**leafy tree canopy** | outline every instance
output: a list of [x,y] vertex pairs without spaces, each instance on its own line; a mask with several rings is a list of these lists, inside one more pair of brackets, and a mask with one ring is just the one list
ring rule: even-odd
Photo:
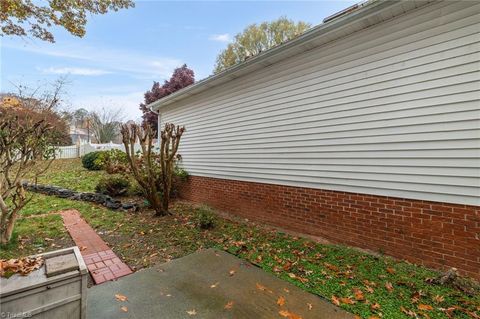
[[162,85],[158,82],[154,82],[151,90],[147,91],[144,96],[144,103],[140,103],[140,108],[143,113],[143,123],[149,125],[155,133],[157,129],[158,116],[146,106],[162,98],[194,83],[195,82],[194,75],[194,71],[188,68],[186,64],[180,67],[175,69],[170,79]]
[[0,0],[0,35],[26,36],[30,35],[45,41],[54,42],[54,36],[48,29],[55,25],[62,27],[75,36],[82,37],[85,35],[85,30],[88,14],[104,14],[110,11],[116,11],[134,6],[133,0],[84,0],[80,1],[60,0],[34,1],[36,0]]
[[225,50],[220,53],[217,58],[214,73],[218,73],[232,66],[260,53],[294,38],[300,35],[310,28],[310,24],[301,21],[297,23],[284,17],[282,17],[277,20],[269,22],[264,22],[260,24],[253,24],[246,27],[243,32],[236,35],[233,43],[230,43]]

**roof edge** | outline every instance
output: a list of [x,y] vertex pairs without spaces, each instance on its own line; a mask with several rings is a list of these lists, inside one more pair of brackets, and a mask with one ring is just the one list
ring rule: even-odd
[[[220,84],[213,84],[225,78],[230,77],[227,81],[235,79],[234,75],[247,67],[262,63],[267,59],[281,53],[285,50],[308,42],[328,32],[359,20],[368,18],[372,14],[399,3],[397,1],[387,0],[369,0],[357,4],[357,9],[347,14],[343,14],[335,18],[314,27],[299,36],[280,45],[276,46],[257,55],[233,66],[219,73],[212,75],[184,88],[158,100],[147,105],[147,107],[153,111],[157,111],[161,108],[181,99],[189,97],[206,89]],[[352,7],[349,7],[339,12],[347,10]]]

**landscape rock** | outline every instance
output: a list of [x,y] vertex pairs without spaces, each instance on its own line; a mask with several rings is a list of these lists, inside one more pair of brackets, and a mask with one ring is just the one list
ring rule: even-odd
[[121,201],[110,196],[99,193],[85,192],[76,192],[72,190],[67,189],[52,185],[46,185],[30,183],[25,180],[22,184],[26,190],[33,192],[41,193],[46,195],[59,197],[62,198],[66,198],[71,200],[84,201],[90,202],[102,205],[107,208],[114,210],[123,209],[121,210],[126,210],[139,211],[139,206],[134,203],[122,203]]

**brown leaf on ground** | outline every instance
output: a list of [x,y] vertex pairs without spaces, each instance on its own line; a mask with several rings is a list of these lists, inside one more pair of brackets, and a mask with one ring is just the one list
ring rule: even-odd
[[394,290],[393,286],[391,282],[386,282],[385,284],[385,288],[386,288],[388,292],[392,292]]
[[80,249],[80,251],[83,251],[87,249],[87,247],[85,246],[81,246]]
[[407,309],[402,306],[401,305],[400,309],[403,313],[409,316],[414,318],[418,318],[418,316],[414,311],[410,310]]
[[437,296],[433,297],[434,302],[436,303],[440,303],[444,301],[445,299],[444,297],[440,295],[435,295]]
[[128,300],[129,299],[125,296],[121,294],[115,294],[115,298],[119,301],[122,301],[123,302]]
[[278,313],[283,317],[290,319],[302,319],[302,317],[294,313],[290,312],[286,310],[282,310]]
[[311,303],[307,303],[307,306],[309,311],[313,309],[313,305]]
[[371,310],[374,311],[379,310],[381,307],[382,306],[378,303],[373,303],[370,307]]
[[428,311],[434,310],[433,309],[433,307],[429,305],[423,304],[419,304],[418,307],[419,310]]
[[285,304],[285,298],[282,296],[280,296],[277,301],[277,304],[280,306],[284,306]]
[[338,272],[339,270],[340,269],[336,266],[326,262],[324,264],[326,268],[330,269],[331,271]]
[[39,269],[43,265],[44,261],[42,257],[38,257],[34,258],[30,257],[25,257],[18,259],[0,259],[0,277],[6,277],[12,274],[17,273],[23,276],[27,275],[33,271]]
[[359,289],[355,289],[353,290],[354,292],[354,296],[357,301],[361,301],[366,299],[365,298],[363,292]]
[[125,306],[124,306],[120,308],[123,312],[128,312],[128,308]]
[[347,298],[340,298],[341,303],[346,304],[350,304],[352,305],[356,303],[356,301],[355,301],[349,297],[345,297]]
[[388,273],[393,274],[395,273],[395,269],[391,267],[387,267],[386,270]]
[[273,293],[273,291],[262,285],[258,283],[256,283],[256,287],[258,290],[265,291],[271,293]]
[[368,293],[374,293],[374,289],[372,287],[368,286],[366,286],[365,289]]
[[186,311],[188,315],[193,316],[197,314],[196,310],[194,309]]
[[337,296],[332,295],[331,300],[335,305],[340,306],[340,301]]
[[229,301],[224,307],[224,309],[228,309],[226,310],[232,309],[232,308],[234,304],[234,303],[233,301]]
[[217,282],[213,284],[209,286],[211,287],[209,288],[216,288],[219,284],[219,282]]
[[293,273],[290,273],[288,274],[290,278],[298,280],[303,283],[305,283],[309,281],[307,278],[305,278],[298,276]]
[[233,276],[236,272],[236,271],[232,269],[232,270],[229,271],[229,276]]

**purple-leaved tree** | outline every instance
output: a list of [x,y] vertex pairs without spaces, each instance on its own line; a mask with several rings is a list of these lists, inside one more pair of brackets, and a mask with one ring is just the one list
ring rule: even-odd
[[144,96],[144,102],[140,104],[140,108],[143,113],[143,123],[149,125],[155,132],[157,131],[158,117],[155,113],[150,111],[146,106],[162,98],[194,83],[194,74],[193,70],[189,69],[185,63],[183,66],[175,69],[170,79],[162,85],[158,82],[154,82],[151,90],[147,91]]

